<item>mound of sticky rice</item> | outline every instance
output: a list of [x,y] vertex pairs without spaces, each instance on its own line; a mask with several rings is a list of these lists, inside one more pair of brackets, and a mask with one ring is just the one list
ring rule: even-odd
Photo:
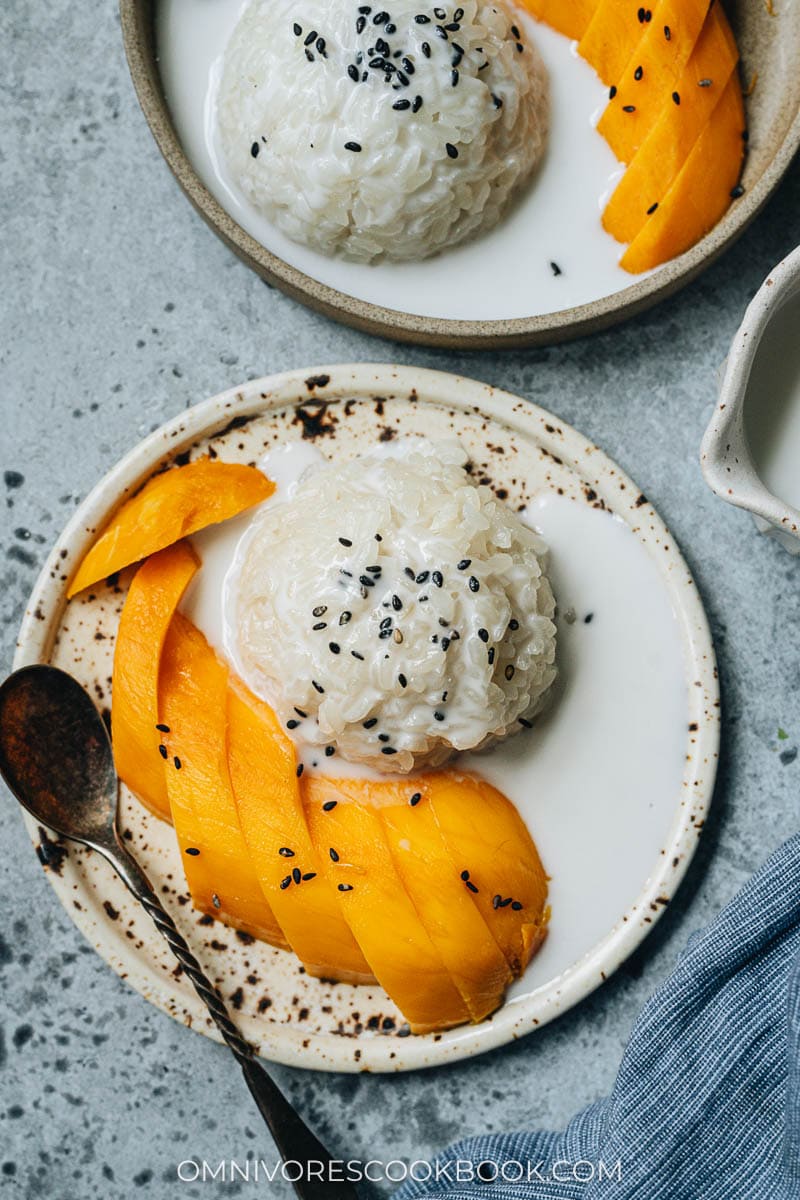
[[419,0],[393,0],[384,8],[351,0],[250,0],[225,50],[216,110],[220,146],[233,180],[248,201],[291,239],[325,253],[367,262],[380,256],[401,260],[421,259],[495,225],[514,190],[526,180],[543,154],[548,122],[546,71],[508,0],[468,0],[431,7]]
[[287,501],[269,503],[259,517],[246,546],[238,583],[238,653],[247,681],[268,700],[298,741],[382,770],[404,772],[445,762],[455,751],[484,747],[526,726],[540,708],[555,675],[554,599],[545,571],[546,548],[540,538],[485,486],[475,486],[465,468],[466,457],[459,443],[407,439],[343,465],[325,465],[305,475]]

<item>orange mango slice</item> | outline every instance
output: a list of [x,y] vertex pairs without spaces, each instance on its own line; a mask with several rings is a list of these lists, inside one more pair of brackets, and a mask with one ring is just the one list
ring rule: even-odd
[[241,829],[227,764],[226,743],[228,672],[200,632],[180,613],[174,615],[163,648],[159,678],[159,713],[167,729],[162,733],[168,757],[163,761],[170,807],[182,862],[194,907],[275,945],[286,946],[286,941],[263,893]]
[[247,846],[242,848],[247,866],[254,872],[289,945],[311,975],[356,983],[373,981],[373,972],[341,911],[336,892],[331,887],[322,868],[322,855],[311,839],[299,791],[294,747],[270,708],[238,683],[233,683],[223,701],[223,722],[227,711],[227,761],[239,823]]
[[631,243],[620,261],[624,269],[633,272],[641,272],[684,252],[713,227],[727,210],[740,173],[744,147],[742,136],[745,124],[742,96],[738,79],[732,75],[719,102],[667,194]]
[[268,498],[274,492],[274,484],[254,467],[202,458],[189,464],[164,471],[154,476],[117,511],[85,557],[69,586],[67,594],[71,597],[128,566],[205,527],[223,521]]
[[529,11],[532,15],[557,31],[574,40],[581,40],[597,7],[598,0],[521,0],[522,6]]
[[130,585],[119,623],[115,647],[112,683],[112,741],[117,774],[151,812],[163,819],[171,818],[164,763],[158,748],[164,740],[158,726],[161,721],[158,708],[158,678],[163,645],[173,616],[184,592],[199,567],[199,559],[187,543],[179,542],[152,556],[140,567]]

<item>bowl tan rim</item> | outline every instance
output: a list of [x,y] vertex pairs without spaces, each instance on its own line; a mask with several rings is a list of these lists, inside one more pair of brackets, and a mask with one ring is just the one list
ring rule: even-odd
[[[256,1020],[241,1027],[265,1058],[287,1065],[333,1071],[397,1071],[423,1068],[461,1060],[511,1042],[556,1018],[598,988],[642,942],[674,896],[698,844],[711,801],[719,747],[720,713],[716,661],[705,612],[690,572],[664,523],[627,475],[595,445],[561,419],[555,432],[552,414],[534,404],[485,383],[444,372],[386,364],[364,363],[317,366],[262,378],[228,390],[179,414],[135,446],[91,490],[60,534],[32,592],[21,627],[14,668],[46,660],[63,611],[68,580],[92,542],[97,529],[121,500],[166,462],[235,419],[309,400],[308,379],[315,379],[313,403],[340,398],[417,393],[421,402],[433,402],[470,412],[479,411],[547,447],[578,470],[613,511],[635,515],[638,536],[656,563],[673,605],[684,648],[690,730],[683,786],[676,798],[673,823],[653,864],[639,895],[613,926],[588,952],[557,977],[527,995],[506,1003],[487,1021],[440,1035],[363,1041],[359,1063],[354,1062],[347,1040],[330,1033],[314,1035],[310,1049],[302,1029],[285,1026],[271,1028]],[[219,1035],[195,993],[178,995],[132,944],[113,942],[108,927],[96,927],[87,906],[77,911],[70,876],[46,873],[66,912],[106,962],[146,999],[174,1018],[219,1041]],[[32,842],[38,843],[37,822],[23,813]]]
[[200,179],[180,144],[160,86],[153,44],[152,16],[156,0],[119,0],[125,53],[138,99],[156,143],[183,192],[204,220],[243,261],[286,294],[324,315],[374,335],[413,343],[469,349],[482,349],[549,344],[597,332],[647,309],[685,286],[724,252],[754,219],[786,171],[800,143],[800,109],[770,163],[753,187],[737,200],[710,233],[687,252],[622,291],[590,303],[535,317],[493,320],[448,320],[391,310],[357,298],[319,282],[283,261],[256,241],[221,206]]

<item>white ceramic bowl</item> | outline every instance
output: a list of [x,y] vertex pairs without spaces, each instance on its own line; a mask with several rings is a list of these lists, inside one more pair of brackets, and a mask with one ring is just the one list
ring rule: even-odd
[[[754,297],[734,338],[724,369],[718,402],[704,436],[701,447],[701,466],[705,479],[714,492],[728,502],[751,512],[759,529],[775,537],[793,554],[800,553],[800,511],[772,491],[763,480],[754,462],[747,434],[745,415],[749,384],[759,346],[770,323],[787,302],[800,293],[800,246],[775,267]],[[760,413],[753,413],[749,419],[758,421]]]

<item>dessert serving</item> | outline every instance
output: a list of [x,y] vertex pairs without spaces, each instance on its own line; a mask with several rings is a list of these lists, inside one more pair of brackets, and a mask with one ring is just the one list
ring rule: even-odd
[[[77,677],[108,718],[121,788],[119,819],[123,836],[249,1041],[269,1058],[332,1069],[404,1070],[476,1052],[534,1029],[603,981],[664,910],[694,848],[713,778],[716,721],[713,658],[703,616],[684,564],[647,500],[613,463],[548,412],[472,381],[417,369],[371,366],[296,372],[253,383],[186,412],[135,450],[84,503],[54,550],[26,614],[17,662],[48,661]],[[102,865],[30,826],[53,888],[100,953],[146,998],[205,1033],[206,1012],[156,932]]]

